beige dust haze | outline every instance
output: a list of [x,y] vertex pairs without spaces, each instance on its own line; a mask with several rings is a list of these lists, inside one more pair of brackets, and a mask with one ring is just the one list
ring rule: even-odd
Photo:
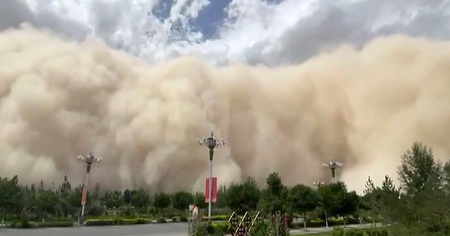
[[226,146],[216,151],[213,172],[222,185],[252,175],[262,185],[270,172],[278,171],[287,185],[302,183],[309,185],[318,180],[329,181],[331,175],[321,165],[332,158],[345,164],[339,176],[350,188],[360,191],[369,175],[378,182],[386,173],[396,178],[396,167],[400,162],[400,155],[416,141],[420,141],[434,149],[437,158],[443,161],[448,158],[450,149],[450,43],[396,35],[375,39],[359,50],[345,45],[334,51],[317,56],[300,65],[272,68],[262,66],[232,65],[218,69],[199,59],[187,57],[151,66],[144,61],[111,49],[98,39],[90,39],[82,43],[69,42],[50,33],[27,27],[0,33],[0,176],[19,175],[21,183],[30,183],[39,181],[60,183],[66,173],[73,183],[81,183],[86,167],[75,159],[78,155],[92,152],[104,160],[93,167],[90,182],[99,182],[102,186],[123,189],[143,186],[162,191],[189,190],[202,190],[208,171],[208,151],[197,144],[197,137],[207,136],[212,129],[226,141]]

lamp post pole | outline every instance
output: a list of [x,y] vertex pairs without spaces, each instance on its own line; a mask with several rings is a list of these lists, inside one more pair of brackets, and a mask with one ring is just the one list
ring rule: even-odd
[[333,161],[333,160],[328,163],[324,163],[322,166],[327,168],[331,170],[332,178],[332,183],[335,183],[335,173],[336,169],[342,167],[343,165],[344,164],[336,161]]
[[81,202],[82,208],[81,215],[79,218],[79,224],[83,224],[84,222],[84,217],[86,202],[87,192],[87,188],[89,175],[91,168],[92,164],[96,162],[101,162],[102,159],[93,155],[92,154],[92,153],[87,154],[89,155],[83,156],[78,156],[77,159],[86,163],[87,170],[85,178],[85,181],[83,185],[82,195]]
[[209,179],[208,183],[209,187],[208,204],[208,220],[210,224],[211,222],[212,200],[212,171],[213,163],[214,149],[218,147],[226,145],[224,139],[220,140],[215,137],[214,138],[214,133],[215,132],[211,131],[211,135],[207,138],[203,137],[202,139],[198,139],[198,144],[201,146],[206,146],[209,150]]

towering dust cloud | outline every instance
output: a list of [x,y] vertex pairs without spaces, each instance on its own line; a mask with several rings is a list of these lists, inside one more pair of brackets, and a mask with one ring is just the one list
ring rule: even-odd
[[67,42],[49,33],[29,28],[5,31],[0,34],[0,175],[5,176],[19,175],[23,184],[42,180],[60,182],[66,173],[73,182],[80,183],[85,172],[84,163],[77,163],[76,156],[91,152],[103,158],[103,162],[94,166],[91,181],[100,183],[106,187],[124,188],[146,186],[156,190],[173,191],[181,189],[194,190],[202,189],[208,168],[207,151],[197,145],[196,138],[215,130],[217,135],[225,138],[227,145],[215,153],[214,172],[221,185],[253,175],[262,185],[269,172],[278,171],[287,185],[302,182],[306,184],[319,180],[329,181],[329,172],[320,165],[332,158],[345,163],[340,177],[352,189],[361,190],[368,175],[378,181],[386,174],[394,176],[402,153],[415,141],[421,141],[433,148],[438,158],[445,161],[450,151],[450,43],[398,36],[375,39],[360,50],[345,46],[333,52],[317,56],[300,65],[274,68],[260,66],[234,65],[222,68],[214,68],[196,58],[183,58],[157,65],[149,65],[145,62],[109,48],[95,38],[82,43]]

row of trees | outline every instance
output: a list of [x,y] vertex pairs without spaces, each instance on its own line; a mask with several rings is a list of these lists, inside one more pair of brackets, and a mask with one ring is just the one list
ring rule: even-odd
[[[81,205],[82,185],[73,188],[66,175],[63,183],[57,187],[53,184],[49,187],[45,187],[42,181],[39,186],[32,185],[30,186],[19,186],[18,176],[10,178],[0,178],[0,215],[7,218],[17,218],[26,213],[31,219],[48,218],[76,218],[80,211]],[[173,194],[161,193],[157,193],[151,196],[149,192],[142,188],[132,190],[126,189],[125,191],[111,190],[101,191],[99,184],[96,184],[93,191],[88,192],[86,207],[88,216],[99,216],[105,214],[106,210],[116,209],[121,210],[127,215],[131,214],[132,212],[144,214],[163,214],[164,210],[169,208],[177,210],[184,211],[188,209],[189,204],[195,203],[201,207],[205,207],[204,194],[200,193],[193,194],[183,191]]]
[[[388,175],[380,186],[376,186],[370,178],[367,181],[364,196],[359,196],[355,191],[348,191],[344,183],[340,182],[323,185],[316,189],[302,184],[291,186],[284,186],[278,173],[271,173],[266,180],[266,186],[260,189],[253,178],[249,177],[241,183],[234,183],[227,187],[223,186],[218,190],[218,202],[214,205],[214,209],[226,209],[230,212],[235,211],[239,214],[249,211],[260,211],[267,214],[278,212],[285,213],[291,216],[297,215],[303,218],[306,226],[306,221],[312,217],[319,217],[326,221],[330,217],[356,218],[365,216],[377,221],[401,226],[405,229],[413,229],[419,232],[438,231],[443,232],[447,229],[450,206],[450,162],[442,164],[435,160],[432,150],[419,143],[415,143],[402,157],[402,161],[398,169],[398,174],[401,186],[395,186],[392,179]],[[38,186],[20,186],[17,176],[10,179],[6,178],[0,178],[0,208],[2,215],[10,217],[18,217],[25,212],[33,218],[44,218],[49,216],[64,217],[76,216],[80,209],[81,185],[73,188],[66,176],[61,185],[44,188],[43,182]],[[201,208],[205,208],[204,195],[200,193],[193,194],[184,191],[173,194],[159,193],[152,195],[143,188],[123,191],[115,190],[101,191],[99,183],[94,190],[88,193],[87,215],[103,215],[106,209],[122,209],[126,212],[133,208],[137,213],[163,214],[165,211],[177,209],[185,212],[189,205],[193,203]]]
[[[306,214],[320,207],[327,216],[338,215],[346,216],[356,212],[358,201],[358,195],[354,192],[347,192],[345,184],[341,182],[323,186],[318,191],[308,186],[301,184],[289,188],[283,184],[278,173],[272,173],[267,178],[267,186],[263,189],[259,189],[257,184],[253,178],[249,177],[243,182],[221,187],[218,192],[218,202],[213,206],[217,209],[224,209],[228,212],[235,211],[239,214],[249,211],[255,211],[260,210],[265,213],[299,213],[306,218]],[[66,176],[62,185],[57,187],[53,186],[45,188],[43,182],[38,186],[19,186],[18,181],[18,176],[9,179],[5,178],[0,179],[0,209],[2,214],[11,218],[19,217],[21,213],[27,213],[34,219],[52,217],[62,218],[76,216],[80,209],[82,186],[72,187]],[[165,210],[174,209],[184,213],[190,204],[195,204],[201,208],[206,208],[203,193],[192,194],[185,191],[178,192],[174,194],[157,193],[152,196],[142,188],[134,190],[119,191],[119,190],[101,192],[99,183],[94,190],[88,193],[87,202],[87,215],[96,216],[104,214],[106,209],[120,209],[130,213],[130,209],[134,209],[138,213],[162,214]]]

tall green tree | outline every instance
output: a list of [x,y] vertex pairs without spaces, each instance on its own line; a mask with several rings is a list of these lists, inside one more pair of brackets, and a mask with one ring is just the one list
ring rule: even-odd
[[134,207],[138,209],[147,208],[150,204],[150,197],[143,188],[139,188],[139,189],[131,191],[131,203]]
[[376,226],[375,221],[379,214],[380,208],[379,200],[380,196],[380,192],[378,187],[376,187],[373,181],[369,176],[367,182],[366,180],[365,188],[363,192],[364,194],[363,198],[364,206],[363,204],[364,210],[371,212],[370,213],[370,217],[372,218],[373,226]]
[[319,201],[319,197],[316,191],[310,187],[302,184],[299,184],[292,187],[289,191],[289,201],[293,210],[298,213],[303,215],[304,228],[306,231],[307,213],[313,211],[318,205]]
[[111,209],[118,208],[122,206],[124,202],[123,200],[122,192],[120,191],[114,190],[116,191],[106,191],[101,199],[102,204],[108,208],[106,209]]
[[176,209],[181,210],[185,210],[189,208],[189,205],[194,203],[194,196],[190,193],[185,191],[181,191],[176,193],[175,193],[172,198],[173,207]]
[[344,220],[344,225],[345,227],[346,223],[347,216],[351,216],[357,212],[357,208],[359,204],[359,197],[355,191],[347,192],[345,191],[341,199],[338,200],[340,200],[336,210],[335,211],[338,215],[342,216]]
[[379,212],[383,216],[383,220],[387,223],[394,223],[398,222],[399,214],[403,214],[406,212],[399,212],[400,202],[400,192],[395,186],[392,179],[388,176],[385,176],[384,180],[382,183],[381,188],[377,188],[379,195],[378,203],[380,207]]
[[274,214],[278,212],[282,213],[286,213],[289,209],[288,196],[288,190],[282,183],[281,178],[277,172],[272,172],[274,173],[269,174],[266,180],[267,185],[262,194],[262,198],[260,202],[260,205],[264,213]]
[[131,191],[128,189],[126,189],[123,194],[123,200],[125,204],[130,204],[131,202]]
[[226,195],[226,205],[239,214],[243,214],[247,211],[252,211],[256,210],[260,197],[260,191],[258,188],[256,181],[252,178],[248,177],[244,183],[236,184],[232,184],[228,187]]
[[432,189],[437,189],[443,184],[441,182],[443,175],[442,165],[436,161],[435,162],[433,151],[429,148],[421,143],[414,143],[411,148],[404,153],[401,158],[401,165],[398,169],[399,178],[403,189],[411,196],[417,195],[427,188]]
[[203,193],[199,192],[197,192],[194,197],[194,201],[196,206],[201,209],[205,209],[207,206],[206,202],[205,201],[205,195]]
[[228,189],[227,186],[220,186],[217,192],[217,201],[215,205],[218,208],[223,208],[227,206],[226,200],[227,192]]
[[[414,225],[418,226],[420,232],[424,233],[431,229],[443,231],[448,213],[449,204],[445,194],[445,169],[442,165],[434,159],[434,155],[432,149],[420,143],[414,143],[411,148],[402,155],[401,164],[398,169],[399,179],[401,183],[402,190],[406,191],[407,199],[406,205],[413,206],[407,209],[411,209],[410,214],[414,220],[409,220],[406,225]],[[436,202],[440,203],[439,207]]]
[[3,213],[13,213],[11,214],[17,213],[21,210],[22,206],[22,193],[21,188],[18,184],[18,175],[14,176],[10,179],[6,178],[0,178],[0,209],[1,209]]
[[58,209],[60,206],[60,199],[57,193],[50,190],[45,190],[41,191],[38,191],[36,198],[37,207],[45,219],[48,213],[49,214],[53,215],[57,214]]
[[320,199],[319,204],[319,208],[324,212],[326,225],[328,228],[328,220],[329,216],[339,214],[339,207],[341,203],[345,198],[347,193],[346,189],[345,184],[341,182],[336,182],[338,183],[333,183],[321,186],[318,190],[319,198]]
[[162,192],[160,193],[155,194],[154,198],[154,202],[153,203],[155,208],[159,209],[161,213],[164,209],[168,208],[170,206],[171,202],[170,196],[167,194]]

